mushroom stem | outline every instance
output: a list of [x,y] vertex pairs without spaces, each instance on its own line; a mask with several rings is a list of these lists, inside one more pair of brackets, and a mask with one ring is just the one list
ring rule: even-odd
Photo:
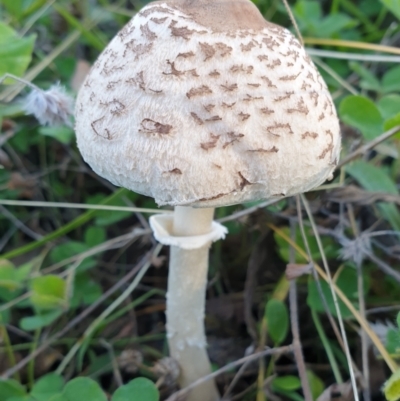
[[[181,368],[179,383],[181,387],[185,387],[196,380],[211,373],[211,366],[206,350],[206,339],[204,327],[205,299],[208,265],[209,244],[198,249],[188,250],[175,246],[171,247],[167,300],[167,333],[170,351],[170,355],[177,360]],[[173,224],[173,235],[180,236],[191,236],[207,234],[211,231],[214,209],[210,208],[197,209],[190,207],[179,207],[175,208]],[[220,398],[214,382],[207,381],[193,389],[186,401],[215,401]]]

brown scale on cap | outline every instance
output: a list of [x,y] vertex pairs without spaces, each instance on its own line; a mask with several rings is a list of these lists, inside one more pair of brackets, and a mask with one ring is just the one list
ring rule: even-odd
[[192,51],[188,51],[190,52],[179,53],[177,56],[177,58],[181,57],[187,59],[185,58],[189,58],[195,56],[195,53]]
[[230,68],[230,71],[233,73],[240,73],[251,74],[254,68],[253,66],[244,66],[243,64],[241,65],[235,65]]
[[111,114],[114,115],[121,115],[126,109],[126,107],[121,101],[114,98],[112,100],[108,102],[104,102],[100,101],[100,105],[103,106],[108,107]]
[[205,56],[204,61],[206,61],[210,59],[215,55],[216,51],[216,49],[211,45],[207,43],[204,43],[200,42],[199,44],[201,48],[201,49]]
[[263,38],[262,42],[264,43],[269,50],[274,51],[274,47],[275,48],[279,46],[279,43],[271,37],[265,37],[267,38]]
[[256,45],[254,41],[250,41],[249,43],[245,44],[241,44],[241,49],[243,52],[247,52],[251,51],[255,46],[256,48]]
[[309,111],[308,107],[305,104],[303,99],[301,98],[298,102],[296,108],[291,108],[287,109],[287,111],[289,114],[299,112],[297,113],[302,113],[306,115],[308,115]]
[[309,95],[312,100],[313,100],[314,104],[314,106],[317,106],[318,104],[319,94],[315,91],[311,91]]
[[275,136],[279,136],[281,135],[277,133],[291,134],[295,134],[294,133],[290,124],[288,123],[285,124],[281,123],[275,123],[274,125],[268,126],[266,128],[268,133],[273,135]]
[[241,113],[237,115],[241,118],[241,121],[244,121],[248,119],[248,117],[249,119],[251,115],[246,113],[241,112]]
[[172,128],[172,126],[167,124],[163,124],[148,118],[141,121],[141,129],[139,129],[139,132],[154,134],[168,135],[170,132]]
[[301,90],[306,91],[307,91],[307,89],[312,87],[312,85],[307,83],[308,82],[304,81],[303,82],[301,89]]
[[242,101],[249,102],[255,101],[262,100],[265,98],[261,96],[257,97],[253,96],[249,94],[246,94],[246,98],[242,99],[244,100]]
[[279,78],[280,81],[292,81],[296,80],[301,73],[300,71],[298,74],[290,75],[286,75],[284,76]]
[[280,59],[276,59],[274,60],[270,63],[266,65],[269,69],[274,69],[282,64],[281,60]]
[[284,57],[289,58],[291,58],[295,63],[299,57],[299,52],[294,50],[290,50],[285,53],[287,54],[281,53]]
[[229,139],[223,144],[222,149],[226,149],[229,146],[237,142],[242,138],[244,137],[244,134],[238,133],[237,135],[236,133],[232,131],[233,132],[227,132],[226,135]]
[[312,82],[316,82],[315,81],[313,74],[310,72],[309,72],[306,77],[308,79],[312,81]]
[[118,80],[116,81],[111,81],[107,84],[106,88],[110,90],[111,90],[115,89],[116,85],[120,83],[121,81],[122,80]]
[[214,77],[214,78],[220,76],[221,74],[216,70],[214,70],[208,74],[209,76]]
[[194,77],[199,77],[198,73],[197,73],[196,69],[194,69],[183,71],[179,71],[175,66],[175,62],[171,62],[168,60],[166,60],[167,63],[170,67],[171,71],[169,72],[163,72],[163,75],[173,75],[178,77],[187,74],[189,74]]
[[151,31],[149,27],[149,23],[144,24],[146,25],[142,25],[141,24],[140,29],[142,33],[148,40],[153,41],[157,39],[157,35],[152,31]]
[[204,96],[212,93],[212,91],[208,86],[204,85],[201,86],[196,88],[194,88],[190,89],[189,92],[186,93],[187,98],[191,99],[193,97],[200,96]]
[[284,101],[288,99],[293,95],[294,95],[294,91],[289,91],[291,92],[285,92],[285,95],[278,96],[278,97],[274,99],[274,102],[280,102]]
[[135,56],[135,60],[138,60],[141,56],[146,54],[150,52],[153,47],[153,43],[142,44],[134,45],[134,42],[131,42],[127,43],[125,47],[126,47],[124,54],[125,57],[127,53],[127,52],[131,51]]
[[261,79],[264,80],[267,84],[269,88],[277,88],[277,86],[273,84],[271,80],[267,77],[266,76],[262,76]]
[[167,172],[168,173],[178,175],[182,175],[182,171],[178,168],[175,168]]
[[217,42],[215,45],[217,49],[218,50],[221,57],[229,56],[231,53],[233,49],[232,47],[226,44],[221,42]]
[[171,35],[176,37],[180,37],[187,41],[188,41],[195,31],[193,30],[188,29],[188,27],[175,27],[174,20],[170,25]]
[[230,84],[220,85],[222,89],[226,92],[232,92],[238,89],[238,86],[235,82],[234,84]]
[[129,36],[134,32],[135,28],[134,26],[130,26],[129,24],[127,25],[116,35],[122,40],[126,39],[124,38]]
[[153,6],[153,7],[140,11],[140,13],[139,14],[144,17],[146,17],[154,13],[164,13],[168,14],[173,15],[173,12],[169,9],[164,7],[158,6]]
[[213,116],[205,120],[207,122],[213,122],[222,120],[222,118],[220,116],[216,115],[214,116]]
[[136,77],[132,77],[125,80],[126,83],[131,84],[138,86],[141,90],[146,92],[147,90],[154,94],[160,94],[164,91],[150,88],[147,88],[144,78],[144,71],[141,71],[134,76]]
[[125,64],[118,66],[114,65],[110,67],[105,63],[100,73],[105,76],[109,76],[123,70],[125,66]]
[[332,156],[332,152],[334,147],[333,146],[333,135],[331,131],[330,130],[326,130],[326,134],[329,136],[331,141],[325,149],[324,148],[322,152],[318,157],[318,159],[324,159],[329,152],[331,157]]
[[247,150],[247,152],[260,153],[276,153],[280,150],[277,147],[273,146],[272,148],[268,149],[263,149],[261,148],[257,149],[253,149]]
[[215,135],[211,133],[210,134],[211,139],[209,142],[201,143],[200,146],[202,149],[208,151],[208,150],[216,147],[220,137],[219,135]]
[[303,134],[302,135],[302,139],[304,139],[308,137],[312,137],[310,138],[315,139],[318,137],[318,134],[314,132],[310,132],[308,131]]
[[267,115],[275,113],[275,111],[267,107],[263,108],[260,109],[260,110],[263,114],[267,114]]
[[243,174],[239,171],[238,174],[240,178],[239,187],[241,191],[248,185],[252,185],[252,184],[249,180],[245,178]]
[[169,18],[167,17],[161,18],[157,18],[153,17],[154,18],[149,19],[153,22],[157,24],[162,24]]
[[140,89],[144,90],[146,89],[144,79],[144,71],[140,71],[140,72],[136,74],[134,78],[130,78],[125,80],[126,83],[129,83],[138,85]]
[[171,67],[170,68],[171,71],[167,73],[168,72],[163,72],[163,75],[171,75],[180,76],[185,74],[185,72],[184,71],[180,71],[176,68],[175,67],[175,62],[171,62],[168,60],[166,60],[167,64]]
[[196,113],[192,112],[190,113],[193,118],[194,118],[195,122],[199,125],[203,125],[204,123],[203,121]]
[[213,104],[210,104],[203,106],[204,108],[207,112],[211,112],[211,110],[216,106]]

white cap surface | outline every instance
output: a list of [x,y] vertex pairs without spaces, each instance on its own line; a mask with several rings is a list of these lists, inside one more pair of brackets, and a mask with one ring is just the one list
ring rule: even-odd
[[155,198],[157,204],[184,205],[211,207],[286,196],[306,191],[323,183],[332,173],[337,163],[340,150],[340,129],[334,105],[325,83],[303,48],[288,30],[265,21],[250,1],[175,0],[151,3],[141,10],[111,42],[95,63],[79,93],[76,105],[76,131],[79,148],[84,158],[97,173],[115,184]]

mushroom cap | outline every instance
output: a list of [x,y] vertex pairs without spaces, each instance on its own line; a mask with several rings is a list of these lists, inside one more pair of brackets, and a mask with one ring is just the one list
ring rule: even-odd
[[321,184],[331,175],[337,163],[340,150],[340,130],[335,108],[327,86],[302,46],[288,30],[266,21],[249,0],[221,0],[214,2],[207,0],[169,0],[147,4],[114,38],[96,61],[78,95],[76,106],[76,131],[78,146],[85,160],[94,171],[114,184],[154,198],[159,205],[185,205],[199,207],[213,207],[264,199],[280,198],[309,190]]

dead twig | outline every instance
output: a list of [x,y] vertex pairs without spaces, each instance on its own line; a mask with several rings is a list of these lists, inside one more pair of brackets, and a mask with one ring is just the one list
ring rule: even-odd
[[351,161],[360,156],[364,154],[369,150],[373,148],[379,144],[380,143],[388,139],[397,133],[400,132],[400,126],[397,126],[385,132],[373,140],[362,146],[349,155],[339,162],[337,169],[339,169],[350,162]]

